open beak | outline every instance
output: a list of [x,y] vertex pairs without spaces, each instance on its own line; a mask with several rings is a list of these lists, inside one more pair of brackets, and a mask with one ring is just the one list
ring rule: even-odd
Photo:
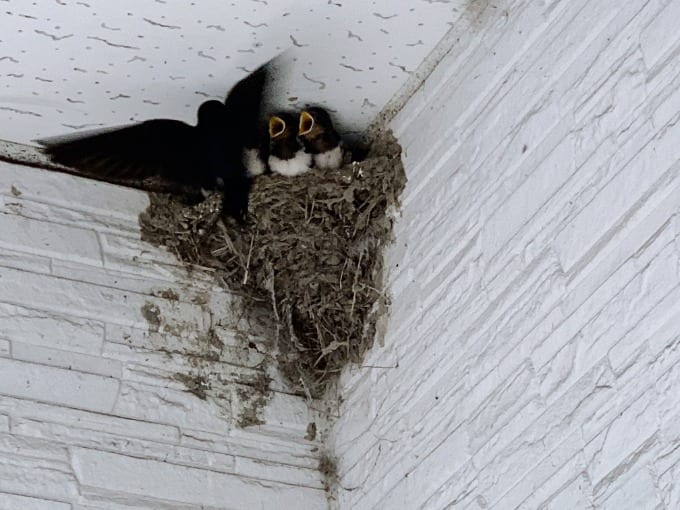
[[301,111],[299,119],[299,128],[298,135],[303,136],[311,132],[314,126],[315,122],[313,117],[306,111]]
[[269,120],[269,134],[270,138],[275,138],[283,134],[286,128],[286,124],[284,120],[277,116],[272,116]]

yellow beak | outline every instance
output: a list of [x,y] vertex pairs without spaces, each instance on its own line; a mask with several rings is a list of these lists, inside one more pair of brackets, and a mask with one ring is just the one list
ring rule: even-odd
[[314,119],[311,114],[306,111],[301,111],[299,119],[299,128],[298,135],[302,136],[308,134],[313,128],[315,123]]
[[272,116],[269,120],[269,134],[270,138],[275,138],[281,135],[285,131],[286,125],[284,120],[277,116]]

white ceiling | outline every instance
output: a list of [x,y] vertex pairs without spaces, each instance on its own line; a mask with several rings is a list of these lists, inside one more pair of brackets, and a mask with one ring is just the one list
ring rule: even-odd
[[229,87],[249,71],[280,51],[290,47],[291,72],[280,81],[275,102],[294,107],[310,102],[328,105],[348,131],[363,130],[446,33],[457,16],[463,0],[69,0],[0,0],[0,139],[24,142],[77,129],[112,125],[158,117],[175,118],[194,123],[197,106],[207,98],[223,98]]

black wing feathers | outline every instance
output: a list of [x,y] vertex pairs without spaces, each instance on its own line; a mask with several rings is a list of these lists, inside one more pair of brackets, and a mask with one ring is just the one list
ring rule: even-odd
[[271,71],[272,61],[269,61],[240,81],[230,90],[225,100],[226,114],[230,120],[231,136],[235,145],[240,147],[253,146],[259,136],[263,121],[264,108],[263,99]]
[[196,152],[196,133],[194,128],[182,122],[173,120],[158,119],[144,122],[104,133],[63,142],[51,143],[47,141],[41,141],[45,146],[45,152],[57,163],[77,169],[85,174],[92,174],[100,178],[114,181],[141,180],[154,177],[180,184],[191,184],[196,177],[191,171],[191,154]]
[[263,124],[264,104],[263,100],[276,56],[239,82],[231,89],[224,103],[217,101],[205,101],[198,110],[198,123],[195,127],[176,120],[156,119],[129,126],[38,141],[53,161],[77,171],[81,175],[97,179],[151,190],[166,189],[171,192],[188,193],[204,189],[221,189],[224,194],[224,212],[244,222],[248,204],[248,195],[251,183],[243,163],[243,148],[255,146],[261,139],[260,129]]

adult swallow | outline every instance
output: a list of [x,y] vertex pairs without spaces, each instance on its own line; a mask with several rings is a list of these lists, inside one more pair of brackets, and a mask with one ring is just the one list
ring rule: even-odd
[[243,163],[250,178],[251,177],[255,177],[266,173],[270,170],[268,165],[269,149],[269,143],[266,136],[252,141],[244,146],[243,157]]
[[275,57],[240,81],[231,89],[224,102],[209,100],[199,106],[197,124],[193,126],[177,120],[155,119],[136,124],[45,139],[37,141],[54,162],[78,170],[79,175],[144,189],[166,188],[171,192],[194,195],[210,190],[219,190],[223,195],[222,213],[244,223],[247,215],[248,199],[252,179],[244,165],[244,150],[250,141],[256,138],[264,107],[265,89],[272,76]]
[[313,159],[312,154],[307,153],[297,138],[297,118],[294,114],[286,113],[280,113],[270,117],[268,126],[269,130],[270,147],[268,161],[271,171],[286,176],[295,176],[303,174],[307,172],[311,169]]

